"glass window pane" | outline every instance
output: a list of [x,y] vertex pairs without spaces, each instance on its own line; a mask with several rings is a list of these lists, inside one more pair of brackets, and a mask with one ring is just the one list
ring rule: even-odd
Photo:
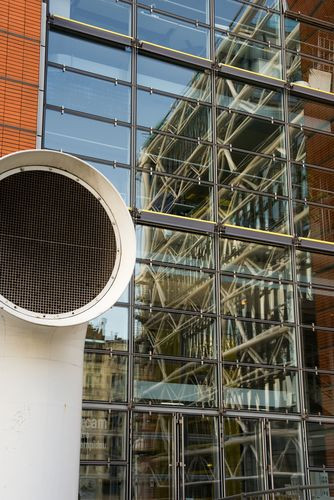
[[122,126],[114,126],[113,124],[82,117],[48,109],[46,113],[44,146],[49,149],[62,150],[71,153],[92,157],[128,164],[130,160],[130,129]]
[[257,193],[247,192],[235,189],[233,190],[224,187],[219,189],[218,195],[219,195],[218,203],[219,217],[222,222],[238,226],[267,231],[277,232],[286,234],[290,232],[289,227],[289,208],[287,200],[268,196],[261,196]]
[[287,321],[292,322],[294,317],[293,312],[293,290],[291,285],[287,285],[274,282],[270,282],[245,278],[234,278],[230,276],[221,276],[221,310],[223,315],[235,316],[281,322]]
[[136,303],[144,305],[151,305],[155,307],[171,308],[176,309],[207,312],[214,310],[214,279],[213,275],[204,272],[153,265],[139,264],[136,266],[135,289],[135,299]]
[[334,497],[334,472],[325,470],[310,471],[310,485],[319,487],[311,490],[311,496],[312,500],[318,500],[320,494],[325,500],[329,500]]
[[215,37],[216,56],[219,62],[249,71],[266,75],[271,77],[278,78],[282,78],[281,53],[280,49],[261,44],[250,40],[246,40],[227,34],[216,32]]
[[99,349],[128,350],[128,309],[124,307],[113,307],[100,316],[90,321],[87,326],[86,343],[86,347],[89,348],[93,347]]
[[201,268],[212,268],[214,264],[214,253],[213,240],[212,236],[172,230],[170,229],[138,225],[136,229],[137,237],[137,258],[147,259],[184,265],[195,266]]
[[143,403],[162,404],[170,404],[186,406],[198,406],[204,408],[216,407],[216,394],[217,390],[216,365],[212,364],[161,359],[153,359],[136,357],[134,363],[134,398],[135,402]]
[[52,14],[71,19],[113,31],[125,34],[130,36],[131,22],[131,6],[118,0],[50,0],[50,13]]
[[133,500],[174,500],[173,490],[175,478],[174,479],[175,471],[175,434],[172,415],[135,413],[133,415],[133,439],[132,452],[133,456],[132,465],[132,496]]
[[334,242],[334,207],[328,208],[326,206],[295,203],[294,205],[295,231],[298,236],[331,242]]
[[223,372],[223,395],[225,408],[235,409],[274,411],[289,413],[299,411],[298,391],[297,372],[278,369],[270,369],[253,366],[231,365],[224,365]]
[[334,128],[333,124],[334,118],[334,110],[333,106],[305,99],[289,94],[288,101],[289,121],[293,123],[317,130],[332,133],[334,132]]
[[211,80],[210,73],[175,64],[139,54],[137,60],[137,83],[144,86],[155,89],[198,100],[197,99],[210,102],[211,98]]
[[224,418],[224,453],[225,481],[226,495],[235,495],[243,493],[249,493],[253,491],[260,491],[264,489],[264,472],[263,445],[263,438],[260,420],[239,418]]
[[184,480],[185,498],[193,500],[211,500],[219,498],[219,477],[218,446],[218,421],[217,417],[184,415],[183,420],[183,429],[184,441],[183,441]]
[[231,113],[226,110],[217,110],[217,127],[218,143],[222,144],[231,145],[235,148],[269,155],[274,155],[278,157],[285,156],[285,149],[284,128],[280,125],[266,120],[262,120],[257,118],[236,113]]
[[95,461],[100,460],[104,461],[113,460],[126,460],[126,413],[117,411],[82,410],[81,438],[81,460],[86,460]]
[[[287,49],[298,55],[288,56],[294,60],[294,67],[302,66],[302,71],[297,72],[307,80],[298,81],[298,83],[325,91],[330,92],[333,90],[332,71],[330,63],[333,62],[333,49],[331,45],[332,36],[332,32],[324,29],[315,24],[310,24],[301,22],[297,19],[285,19],[286,44]],[[313,62],[313,67],[307,68],[307,63],[303,64],[303,54],[316,58],[319,62]]]
[[330,371],[334,371],[334,332],[315,329],[302,328],[303,344],[303,358],[304,366],[307,368],[315,369],[315,366],[321,370]]
[[306,200],[310,202],[334,206],[334,171],[329,169],[323,170],[317,168],[304,165],[292,164],[291,167],[293,187],[293,196],[301,200]]
[[296,249],[297,279],[300,281],[317,285],[334,286],[334,256],[303,251]]
[[177,19],[144,9],[138,7],[137,14],[137,35],[139,39],[170,48],[174,50],[188,53],[197,56],[207,58],[209,57],[209,51],[210,33],[207,28],[197,26],[193,23],[187,22]]
[[299,14],[303,14],[312,17],[325,21],[332,22],[333,18],[333,4],[332,0],[323,0],[319,3],[311,2],[311,3],[300,0],[299,1],[293,0],[285,0],[286,5],[288,9]]
[[234,362],[274,365],[295,366],[297,362],[297,358],[295,332],[294,328],[283,324],[274,324],[226,319],[222,319],[222,341],[223,359],[227,361]]
[[241,274],[249,274],[253,276],[271,277],[281,279],[291,279],[291,260],[290,251],[288,248],[263,245],[256,243],[247,242],[239,240],[235,240],[224,238],[220,238],[220,247],[221,270]]
[[178,16],[200,21],[204,23],[209,23],[209,0],[180,0],[176,1],[164,0],[140,0],[141,4],[147,5],[159,10],[163,10],[174,14]]
[[230,185],[234,187],[239,187],[248,190],[258,191],[262,193],[268,193],[280,195],[287,195],[286,163],[275,156],[267,157],[257,156],[251,153],[219,148],[217,152],[218,160],[218,182],[221,184]]
[[334,135],[323,134],[313,130],[304,129],[302,130],[298,127],[289,126],[290,142],[290,147],[292,159],[298,162],[304,162],[313,165],[329,168],[334,168],[334,156],[332,153],[334,149]]
[[252,114],[269,117],[281,120],[283,119],[283,105],[281,92],[279,92],[234,80],[227,79],[222,77],[216,77],[216,93],[217,105],[227,107],[237,111],[241,111]]
[[136,178],[136,203],[138,209],[154,211],[175,215],[205,220],[213,220],[212,187],[204,184],[192,182],[188,180],[178,179],[171,177],[156,175],[151,175],[148,173],[137,173]]
[[301,323],[307,325],[312,325],[330,328],[334,328],[334,291],[330,290],[324,290],[308,287],[299,286],[299,304]]
[[127,206],[130,206],[130,170],[116,166],[115,163],[113,166],[91,161],[88,162],[105,176],[116,188]]
[[85,353],[84,368],[83,399],[91,401],[117,401],[119,402],[126,401],[127,395],[127,384],[128,360],[126,356],[114,355],[89,352]]
[[112,465],[110,466],[86,465],[80,467],[80,485],[79,490],[80,500],[126,500],[126,493],[127,489],[126,478],[126,467]]
[[[295,84],[313,88],[324,91],[333,91],[332,75],[334,70],[334,67],[332,55],[328,54],[328,49],[324,51],[325,59],[318,59],[321,55],[322,48],[317,49],[318,56],[316,61],[313,57],[308,57],[303,53],[286,51],[286,56],[287,76],[289,81]],[[329,40],[324,39],[322,43],[328,43]]]
[[[303,441],[300,423],[289,421],[270,421],[271,450],[272,462],[273,486],[275,489],[304,484],[303,463]],[[295,496],[292,492],[286,497]]]
[[48,67],[47,103],[50,104],[91,114],[128,122],[130,121],[130,111],[131,89],[125,86],[119,85],[97,78],[74,73],[70,71],[64,71],[60,68]]
[[150,353],[169,356],[178,356],[201,359],[202,358],[213,358],[216,354],[216,339],[215,335],[216,325],[215,319],[211,317],[207,317],[198,315],[155,312],[137,309],[135,313],[134,339],[135,351],[142,354],[148,354]]
[[269,11],[252,6],[241,2],[237,0],[215,0],[215,27],[260,41],[280,44],[280,16]]
[[76,37],[57,32],[49,31],[48,56],[48,60],[62,65],[83,70],[90,73],[94,73],[126,81],[130,81],[131,77],[131,50],[127,47],[121,48],[117,48]]
[[328,423],[306,422],[309,463],[310,467],[318,467],[322,468],[323,466],[330,467],[334,467],[334,444],[333,440],[334,430],[334,424]]
[[174,98],[152,93],[145,91],[138,90],[137,95],[137,121],[138,125],[163,131],[190,138],[199,138],[207,140],[211,140],[211,111],[210,106],[200,105],[196,102],[192,102],[180,100]]
[[328,416],[334,416],[334,374],[330,374],[318,372],[304,372],[306,405],[308,412],[312,414]]
[[177,137],[173,137],[139,130],[137,133],[137,167],[142,169],[185,177],[191,178],[195,180],[212,181],[212,147],[207,145]]

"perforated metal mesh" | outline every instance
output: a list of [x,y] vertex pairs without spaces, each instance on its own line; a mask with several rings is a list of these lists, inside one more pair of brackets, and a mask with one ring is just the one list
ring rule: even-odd
[[84,187],[73,180],[58,173],[43,171],[27,171],[12,175],[0,181],[0,294],[16,305],[30,311],[45,314],[59,314],[69,312],[84,306],[93,300],[102,290],[112,274],[116,257],[116,241],[112,224],[100,202]]

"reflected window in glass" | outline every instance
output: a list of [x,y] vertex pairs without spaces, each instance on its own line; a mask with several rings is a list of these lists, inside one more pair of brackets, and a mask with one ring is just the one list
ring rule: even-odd
[[112,401],[122,402],[127,400],[127,386],[128,360],[126,356],[121,356],[113,354],[111,357],[109,353],[104,354],[91,352],[86,352],[84,360],[83,393],[83,399],[90,401],[103,401],[105,402]]
[[126,458],[126,412],[100,410],[83,410],[82,414],[81,433],[81,460],[92,461],[125,460]]
[[127,496],[126,470],[126,466],[106,465],[101,466],[97,465],[82,465],[80,468],[80,481],[79,490],[80,500],[126,500]]

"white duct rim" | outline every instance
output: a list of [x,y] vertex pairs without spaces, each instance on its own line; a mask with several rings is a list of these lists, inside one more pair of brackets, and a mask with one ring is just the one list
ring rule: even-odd
[[36,324],[48,326],[68,326],[85,323],[102,314],[111,307],[119,298],[128,284],[134,268],[136,248],[135,232],[132,220],[127,207],[117,190],[106,177],[93,167],[84,161],[66,153],[48,150],[27,150],[10,154],[0,159],[0,180],[19,171],[45,170],[63,175],[72,179],[79,183],[91,192],[100,202],[112,222],[118,251],[112,275],[103,289],[95,299],[79,309],[61,314],[46,314],[34,312],[22,308],[7,300],[4,296],[0,295],[0,308],[19,318]]

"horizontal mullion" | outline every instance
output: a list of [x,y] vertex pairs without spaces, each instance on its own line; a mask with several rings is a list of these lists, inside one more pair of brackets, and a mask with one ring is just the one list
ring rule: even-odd
[[236,273],[225,271],[220,271],[220,273],[219,273],[221,277],[226,276],[236,278],[248,279],[251,282],[264,281],[273,284],[275,283],[280,285],[281,284],[290,285],[292,284],[292,280],[273,278],[266,276],[250,275],[252,274],[240,273],[236,272]]
[[137,257],[136,261],[141,264],[145,264],[151,266],[151,265],[157,267],[157,266],[162,267],[164,267],[187,270],[191,271],[202,272],[210,275],[215,274],[216,271],[214,269],[196,266],[193,266],[185,264],[170,263],[170,262],[155,260],[156,259],[138,258]]
[[210,29],[210,24],[204,22],[196,19],[190,18],[173,13],[169,11],[162,10],[157,8],[154,5],[150,6],[146,5],[148,4],[141,4],[140,1],[137,1],[137,7],[145,10],[150,12],[151,13],[155,13],[178,20],[185,22],[189,24],[194,25],[197,27],[203,27],[209,29]]
[[115,78],[96,73],[84,70],[66,65],[62,65],[62,64],[49,61],[47,66],[59,69],[63,71],[67,71],[73,73],[79,74],[83,76],[86,76],[110,82],[110,83],[129,87],[132,88],[131,82],[122,80]]
[[73,109],[60,106],[53,105],[46,103],[46,109],[50,109],[55,111],[59,111],[62,114],[68,114],[80,117],[87,118],[97,121],[108,123],[115,126],[121,126],[131,128],[131,123],[122,121],[115,118],[111,118],[103,117],[99,115],[96,115],[79,111]]
[[178,100],[187,102],[199,105],[205,106],[211,109],[213,107],[212,106],[211,102],[205,101],[198,99],[191,98],[184,96],[171,93],[150,87],[145,86],[141,85],[137,85],[137,89],[140,90],[147,92],[151,94],[155,94],[172,98]]

